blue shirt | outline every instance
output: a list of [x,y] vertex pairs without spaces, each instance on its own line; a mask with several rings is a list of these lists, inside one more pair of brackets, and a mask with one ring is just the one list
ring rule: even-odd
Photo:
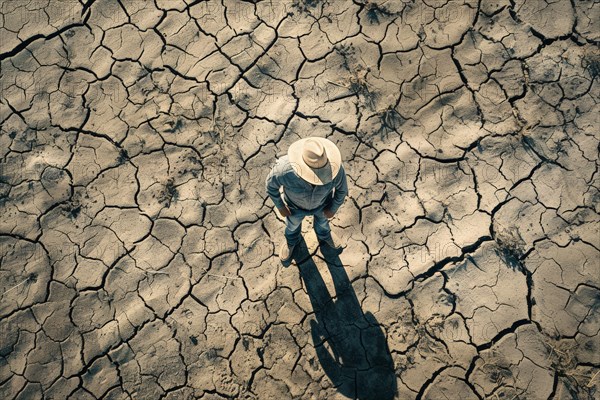
[[[336,212],[343,202],[348,192],[346,175],[342,165],[339,171],[332,181],[323,185],[313,185],[306,181],[296,174],[289,160],[287,154],[277,160],[266,179],[266,189],[268,194],[277,208],[282,208],[284,205],[284,200],[290,209],[301,209],[311,211],[325,205],[333,212]],[[280,188],[283,188],[283,200],[281,196]]]

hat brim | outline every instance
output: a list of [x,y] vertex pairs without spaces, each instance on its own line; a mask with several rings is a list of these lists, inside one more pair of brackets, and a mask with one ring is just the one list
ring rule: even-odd
[[[340,151],[333,142],[325,138],[315,137],[301,139],[291,144],[288,150],[288,158],[296,174],[309,183],[316,185],[324,185],[331,182],[339,172],[342,163]],[[312,168],[305,163],[302,156],[304,143],[309,139],[318,140],[324,147],[328,160],[327,164],[320,168]]]

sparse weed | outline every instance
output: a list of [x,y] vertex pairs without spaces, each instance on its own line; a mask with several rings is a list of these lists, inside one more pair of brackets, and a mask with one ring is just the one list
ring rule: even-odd
[[381,5],[376,3],[368,2],[367,1],[366,6],[367,11],[366,14],[367,18],[370,24],[380,24],[380,17],[388,17],[393,16],[396,14],[389,11],[385,5]]
[[174,178],[169,178],[166,183],[165,186],[158,199],[158,201],[168,208],[172,202],[177,201],[179,194],[174,182]]
[[292,3],[292,7],[302,13],[312,14],[312,11],[322,2],[319,0],[296,0]]
[[596,77],[600,76],[600,55],[597,51],[597,48],[592,48],[592,51],[586,51],[583,57],[582,61],[582,65],[590,74],[592,79],[596,78]]
[[395,108],[394,106],[388,106],[388,107],[380,111],[376,114],[379,119],[380,127],[378,133],[382,135],[383,138],[385,138],[389,132],[396,131],[400,127],[404,120]]
[[129,161],[130,158],[128,154],[127,150],[122,148],[123,149],[120,149],[119,155],[117,159],[118,164],[121,165],[128,161]]
[[[367,108],[373,109],[378,95],[371,87],[366,78],[366,77],[370,69],[365,69],[361,66],[357,66],[359,67],[349,75],[337,82],[331,82],[337,86],[346,88],[352,94],[357,96]],[[340,98],[347,97],[346,95],[341,95]]]
[[178,118],[176,121],[167,121],[166,123],[168,124],[170,128],[166,129],[165,128],[165,132],[172,133],[176,133],[182,130],[184,126],[184,124],[182,120]]
[[525,252],[524,248],[525,244],[516,229],[514,229],[508,232],[496,235],[496,242],[498,246],[496,253],[504,262],[507,265],[513,269],[523,272],[524,268],[521,259]]
[[[548,357],[552,367],[556,372],[561,382],[572,397],[573,398],[596,398],[598,385],[596,381],[600,376],[598,376],[598,371],[592,368],[579,366],[579,362],[575,354],[579,343],[572,341],[558,341],[551,339],[543,341],[548,350]],[[592,353],[595,350],[591,349]]]

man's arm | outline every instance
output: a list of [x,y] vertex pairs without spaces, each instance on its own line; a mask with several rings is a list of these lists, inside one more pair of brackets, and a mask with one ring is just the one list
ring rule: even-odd
[[290,214],[289,210],[283,201],[279,190],[282,185],[279,179],[279,172],[281,168],[278,161],[272,168],[265,181],[266,190],[269,196],[277,208],[284,217],[289,216]]
[[337,211],[341,205],[342,205],[347,194],[348,193],[347,180],[344,168],[342,166],[339,171],[335,179],[335,190],[333,198],[331,205],[327,208],[332,217]]

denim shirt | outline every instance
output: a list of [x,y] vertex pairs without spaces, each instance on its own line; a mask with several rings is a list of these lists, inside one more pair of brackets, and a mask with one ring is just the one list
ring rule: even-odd
[[[277,208],[282,208],[285,202],[290,209],[314,210],[323,206],[327,206],[332,212],[336,212],[343,202],[348,192],[346,175],[342,165],[339,171],[332,181],[323,185],[313,185],[306,181],[296,174],[289,160],[287,154],[277,160],[266,179],[266,189],[268,194]],[[283,187],[283,200],[280,193],[280,187]]]

